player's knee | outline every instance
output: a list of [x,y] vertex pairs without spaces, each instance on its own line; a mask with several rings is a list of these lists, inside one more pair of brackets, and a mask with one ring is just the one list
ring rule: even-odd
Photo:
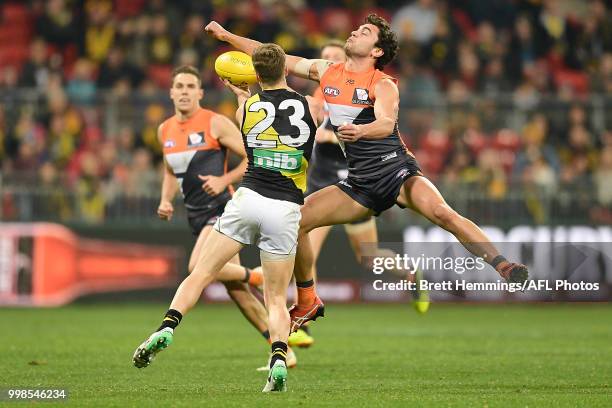
[[312,227],[308,225],[304,225],[300,224],[298,232],[299,235],[305,235],[309,233],[313,228]]
[[433,210],[433,214],[437,221],[439,225],[445,228],[451,227],[456,224],[460,217],[458,213],[445,203],[437,204]]
[[301,211],[301,217],[299,226],[299,230],[300,234],[306,234],[310,232],[314,227],[314,219],[311,215],[311,211],[307,201],[306,201],[304,205],[302,206]]
[[189,270],[190,274],[189,277],[193,277],[193,279],[200,280],[217,280],[220,273],[220,269],[216,270],[208,265],[204,263],[199,263],[195,262],[193,268]]

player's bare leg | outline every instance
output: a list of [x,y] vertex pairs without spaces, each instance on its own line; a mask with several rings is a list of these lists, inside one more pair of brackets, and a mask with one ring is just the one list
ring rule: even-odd
[[460,215],[447,204],[438,190],[426,177],[414,176],[405,181],[400,191],[397,202],[416,211],[435,224],[450,232],[463,244],[466,249],[476,256],[480,257],[493,266],[502,277],[511,282],[524,282],[528,277],[526,266],[508,262],[498,251],[481,229],[470,220]]
[[[260,286],[263,282],[263,277],[260,271],[247,268],[241,265],[238,255],[233,258],[219,271],[217,279],[222,282],[237,281],[247,282],[253,286]],[[213,226],[205,226],[202,230],[195,244],[190,257],[188,267],[189,274],[193,270],[200,256],[201,249]]]
[[238,307],[241,312],[248,321],[261,333],[268,333],[267,320],[267,314],[264,306],[253,294],[246,283],[235,281],[230,281],[228,282],[223,282],[230,297]]
[[323,315],[323,304],[317,296],[314,287],[314,280],[313,269],[314,259],[308,233],[318,227],[345,223],[364,218],[373,213],[369,209],[356,202],[336,186],[329,186],[314,193],[307,198],[301,210],[302,217],[300,223],[300,229],[298,235],[298,242],[294,273],[298,290],[297,304],[292,307],[290,311],[292,322],[291,331],[296,330],[307,321]]
[[[297,331],[291,333],[288,340],[291,347],[308,348],[314,344],[314,338],[310,335],[309,326],[309,322],[305,322]],[[332,227],[330,226],[324,226],[312,230],[309,234],[314,260],[318,259],[322,247]],[[317,275],[316,261],[313,261],[313,279],[316,285]],[[296,300],[297,298],[297,286],[296,288]]]
[[[314,259],[313,264],[313,279],[316,285],[317,275],[316,261],[317,260],[323,245],[332,227],[330,226],[324,226],[312,230],[309,234]],[[291,347],[308,348],[314,344],[314,338],[310,335],[309,322],[305,322],[297,331],[291,333],[288,340]],[[296,288],[296,300],[297,298],[297,286]]]
[[184,315],[187,312],[196,304],[202,293],[205,287],[218,278],[218,274],[229,260],[233,258],[242,248],[242,244],[214,230],[211,230],[202,248],[197,262],[191,274],[185,278],[177,290],[170,307],[178,311]]
[[[318,259],[320,252],[325,241],[328,235],[331,230],[332,226],[323,226],[310,231],[309,236],[310,241],[314,259]],[[316,261],[313,265],[313,276],[316,282],[317,273],[316,268]]]
[[262,267],[265,281],[264,290],[264,298],[268,314],[268,324],[272,346],[272,355],[270,361],[270,368],[268,380],[263,390],[264,392],[275,391],[286,391],[286,382],[287,378],[286,361],[288,348],[287,343],[290,324],[289,314],[286,307],[287,296],[286,295],[294,264],[295,255],[274,255],[262,251]]
[[174,329],[179,324],[183,317],[198,301],[204,288],[216,279],[218,273],[226,263],[238,253],[243,245],[236,241],[214,230],[209,233],[195,267],[191,274],[185,278],[179,287],[160,327],[154,333],[137,348],[133,356],[133,364],[139,368],[147,367],[158,353],[166,348],[172,343]]

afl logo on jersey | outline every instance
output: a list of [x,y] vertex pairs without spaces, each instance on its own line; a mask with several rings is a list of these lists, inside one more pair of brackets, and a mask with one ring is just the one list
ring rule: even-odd
[[198,147],[204,145],[205,145],[204,132],[200,132],[198,133],[193,133],[189,134],[188,139],[188,147]]
[[410,175],[410,170],[406,168],[402,168],[404,169],[399,170],[396,175],[396,178],[404,178],[409,175]]
[[326,86],[323,91],[325,95],[329,95],[330,96],[335,97],[340,95],[340,91],[336,88]]
[[174,140],[166,140],[164,143],[163,147],[166,148],[171,148],[175,147],[176,144]]
[[355,88],[354,95],[353,93],[352,103],[355,104],[361,104],[368,105],[372,104],[371,100],[370,100],[368,91],[367,89],[359,88]]

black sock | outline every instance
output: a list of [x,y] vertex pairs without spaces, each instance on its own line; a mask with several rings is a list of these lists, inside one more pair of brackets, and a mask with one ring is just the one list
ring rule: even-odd
[[495,270],[499,264],[505,261],[507,261],[505,257],[501,255],[497,255],[490,263],[490,264]]
[[270,335],[269,330],[264,330],[266,331],[261,332],[262,336],[267,340],[269,341],[270,339]]
[[250,278],[251,272],[248,267],[244,267],[245,271],[245,278],[241,281],[247,283],[248,283]]
[[306,288],[310,287],[314,285],[314,280],[312,279],[307,281],[301,282],[297,282],[296,280],[296,286],[300,288]]
[[307,334],[310,335],[309,325],[303,325],[299,328],[302,330]]
[[286,358],[288,347],[286,343],[279,341],[275,341],[277,342],[273,342],[271,346],[272,354],[270,361],[270,369],[274,364],[278,359],[286,363]]
[[173,329],[175,329],[181,321],[182,319],[182,314],[178,311],[173,309],[169,309],[166,313],[162,322],[162,323],[158,329],[158,331],[164,328],[169,327]]

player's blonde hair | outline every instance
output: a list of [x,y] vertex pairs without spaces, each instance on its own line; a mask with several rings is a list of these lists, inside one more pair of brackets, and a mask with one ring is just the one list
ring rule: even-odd
[[271,43],[267,43],[261,45],[255,49],[252,55],[252,61],[256,72],[261,82],[267,84],[272,84],[277,82],[285,75],[285,62],[286,58],[284,50],[278,45]]

